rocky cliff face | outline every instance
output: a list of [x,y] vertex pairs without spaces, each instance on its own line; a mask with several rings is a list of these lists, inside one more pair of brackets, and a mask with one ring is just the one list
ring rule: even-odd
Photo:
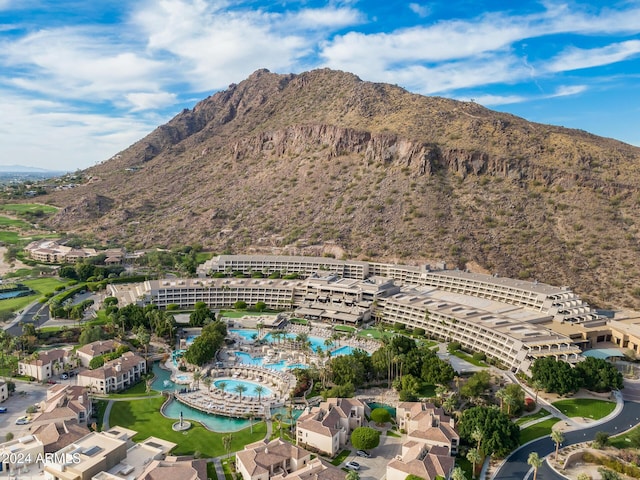
[[323,69],[298,75],[275,75],[263,70],[186,110],[114,158],[86,171],[87,183],[70,192],[54,192],[47,200],[64,207],[51,226],[125,244],[131,247],[199,243],[215,251],[323,254],[404,262],[445,261],[463,268],[470,266],[510,276],[572,286],[601,305],[617,302],[636,306],[640,273],[635,260],[638,250],[640,149],[583,132],[527,122],[520,118],[491,111],[473,103],[413,95],[395,86],[363,82],[351,74]]

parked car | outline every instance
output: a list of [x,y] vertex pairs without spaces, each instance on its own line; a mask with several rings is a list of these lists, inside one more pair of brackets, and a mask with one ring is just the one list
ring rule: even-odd
[[28,417],[24,416],[19,418],[15,421],[16,425],[25,425],[29,423],[29,421]]
[[49,379],[48,381],[47,379],[47,384],[56,384],[57,382],[57,381]]
[[7,413],[8,409],[7,411],[7,407],[0,407],[0,414],[2,414]]
[[69,376],[67,373],[62,373],[60,376],[61,379],[66,380],[70,377]]
[[370,453],[363,450],[358,450],[355,455],[366,458],[371,458],[371,454]]
[[350,461],[345,464],[345,466],[346,468],[357,471],[358,470],[360,470],[360,464],[354,461]]
[[74,371],[70,371],[68,374],[70,378],[75,376],[76,374],[76,372]]

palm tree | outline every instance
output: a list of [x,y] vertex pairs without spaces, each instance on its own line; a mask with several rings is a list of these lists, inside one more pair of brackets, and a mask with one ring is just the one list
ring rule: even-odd
[[551,434],[551,438],[556,444],[555,458],[556,462],[558,458],[559,448],[560,444],[564,441],[564,436],[562,432],[558,430],[553,430]]
[[265,392],[265,387],[261,385],[257,385],[254,389],[255,392],[258,396],[258,401],[260,404],[262,394]]
[[477,442],[477,446],[476,447],[481,454],[483,452],[481,444],[484,437],[484,433],[480,428],[476,428],[471,434],[471,438]]
[[501,389],[497,391],[495,395],[500,401],[500,409],[502,412],[503,408],[505,399],[507,396],[508,395],[506,390],[505,389]]
[[220,381],[220,382],[216,384],[216,387],[221,390],[224,395],[224,393],[225,391],[227,386],[227,382],[223,381]]
[[482,460],[482,456],[478,450],[477,448],[473,448],[468,451],[468,452],[466,456],[467,460],[472,463],[473,466],[472,471],[472,475],[475,479],[476,473],[476,464],[477,464]]
[[283,437],[282,436],[282,419],[283,415],[280,413],[274,413],[272,417],[274,421],[275,421],[278,423],[279,433],[279,438]]
[[244,413],[244,417],[248,419],[250,423],[250,432],[252,435],[253,431],[253,424],[254,414],[253,410],[248,410],[250,411],[245,414]]
[[207,376],[202,380],[204,384],[208,391],[209,393],[211,390],[211,386],[213,382],[211,377]]
[[345,480],[360,480],[359,474],[357,471],[351,470],[345,475]]
[[239,384],[234,387],[234,391],[240,395],[240,402],[242,399],[243,393],[247,390],[247,386],[242,384]]
[[538,396],[539,391],[544,387],[544,384],[539,380],[534,380],[531,385],[535,392],[535,398],[534,403],[537,404]]
[[457,466],[453,469],[453,470],[451,474],[451,480],[466,480],[466,477],[461,467]]
[[199,385],[199,382],[202,376],[202,372],[201,374],[200,370],[195,370],[193,373],[193,377],[194,385],[195,389],[198,389]]
[[527,464],[531,466],[534,470],[533,480],[536,480],[538,468],[542,465],[543,461],[539,456],[540,455],[536,452],[531,452],[528,457],[527,462]]
[[230,433],[222,437],[222,442],[226,452],[227,452],[227,458],[229,457],[233,438],[233,435]]

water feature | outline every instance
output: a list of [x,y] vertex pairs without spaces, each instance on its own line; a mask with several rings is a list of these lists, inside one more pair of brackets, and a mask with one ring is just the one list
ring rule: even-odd
[[[261,384],[244,380],[230,379],[221,379],[219,380],[215,380],[213,384],[216,388],[220,388],[221,383],[225,383],[225,391],[237,393],[236,388],[241,385],[245,387],[245,390],[242,394],[243,397],[249,396],[254,397],[262,396],[261,397],[271,396],[273,393],[271,389]],[[259,396],[255,389],[260,385],[264,390]]]
[[348,355],[352,354],[356,349],[354,347],[350,346],[342,346],[331,352],[331,356]]
[[293,364],[289,365],[286,361],[282,360],[276,362],[264,363],[264,357],[253,357],[249,354],[245,352],[238,351],[234,353],[239,363],[246,365],[260,366],[269,369],[278,371],[282,371],[287,369],[298,368],[308,368],[308,366],[300,363]]
[[258,336],[258,330],[254,329],[230,329],[228,332],[239,336],[243,338],[243,340],[249,342],[253,342]]
[[227,432],[231,432],[243,429],[249,426],[249,420],[222,416],[210,414],[203,412],[183,404],[173,399],[164,409],[164,413],[168,418],[179,419],[181,411],[183,414],[184,419],[192,420],[200,422],[207,426],[211,430],[222,433]]
[[200,335],[188,335],[185,340],[186,345],[189,346],[193,343],[193,341]]
[[396,408],[386,404],[376,402],[367,403],[371,410],[373,410],[377,408],[383,408],[387,410],[395,420],[396,414]]

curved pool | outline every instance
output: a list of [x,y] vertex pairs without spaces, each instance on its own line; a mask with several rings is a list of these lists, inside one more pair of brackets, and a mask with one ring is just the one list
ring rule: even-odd
[[[244,380],[230,379],[222,379],[214,381],[213,385],[220,390],[220,384],[223,383],[225,384],[224,392],[239,393],[236,389],[242,385],[245,389],[241,396],[261,397],[264,398],[273,394],[272,390],[264,385],[254,382]],[[255,389],[260,385],[264,390],[259,394],[258,394]]]

